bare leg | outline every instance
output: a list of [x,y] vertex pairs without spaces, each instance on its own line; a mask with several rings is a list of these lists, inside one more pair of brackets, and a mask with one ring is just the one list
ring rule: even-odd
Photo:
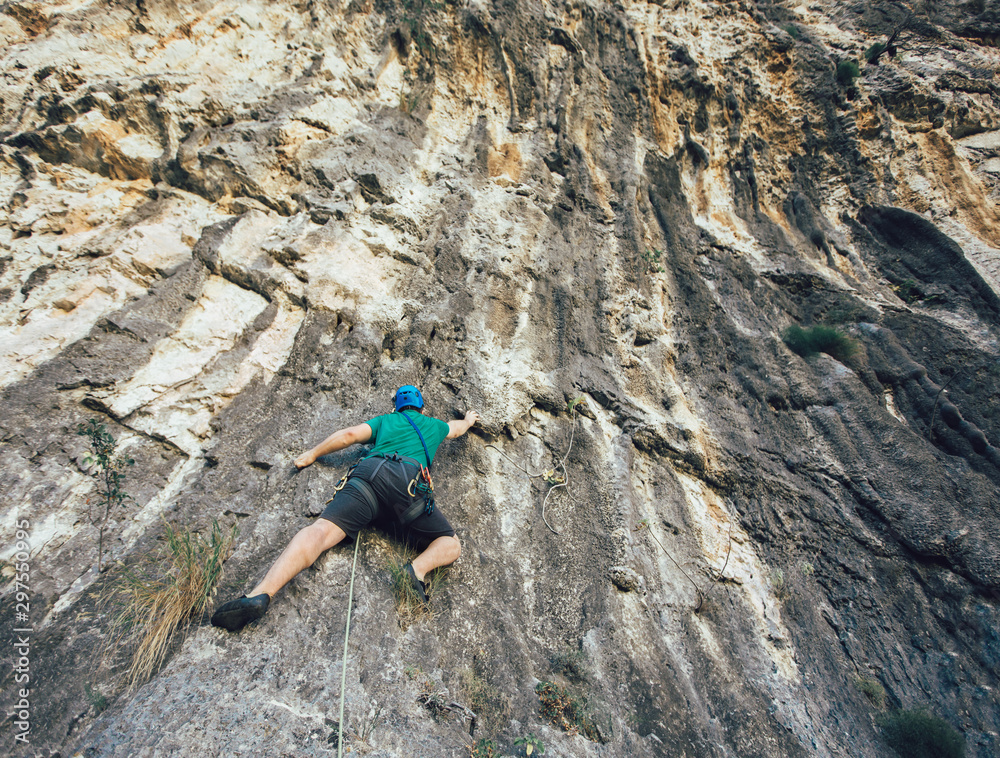
[[424,581],[426,573],[438,567],[449,565],[459,558],[461,551],[460,541],[454,536],[443,536],[434,540],[412,563],[414,572],[420,581]]
[[323,518],[318,518],[313,524],[300,530],[293,538],[268,571],[264,578],[247,596],[251,598],[263,593],[272,597],[295,576],[310,565],[326,550],[337,544],[346,537],[345,532],[335,524]]

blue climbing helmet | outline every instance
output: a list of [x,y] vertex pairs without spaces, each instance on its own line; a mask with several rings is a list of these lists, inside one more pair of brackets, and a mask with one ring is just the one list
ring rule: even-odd
[[418,409],[422,409],[424,405],[423,399],[419,389],[411,385],[406,385],[398,388],[394,397],[395,407],[396,412],[407,406],[412,406]]

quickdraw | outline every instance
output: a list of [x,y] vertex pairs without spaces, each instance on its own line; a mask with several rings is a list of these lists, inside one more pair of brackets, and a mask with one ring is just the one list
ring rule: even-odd
[[408,494],[412,499],[420,496],[424,496],[424,506],[423,513],[429,515],[433,512],[435,504],[433,494],[434,489],[432,480],[429,469],[421,465],[418,473],[410,482],[407,489]]
[[420,495],[426,495],[429,493],[433,493],[434,489],[433,482],[431,478],[430,471],[425,467],[421,465],[417,475],[410,481],[407,491],[411,498]]
[[329,505],[340,491],[346,486],[348,480],[352,474],[355,468],[359,465],[360,461],[357,461],[352,465],[333,488],[334,493],[330,500],[325,505]]

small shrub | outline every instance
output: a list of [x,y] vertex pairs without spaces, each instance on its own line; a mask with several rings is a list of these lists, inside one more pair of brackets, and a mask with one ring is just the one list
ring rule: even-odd
[[924,298],[924,294],[914,279],[907,279],[893,287],[900,299],[909,304],[922,300]]
[[586,711],[585,705],[581,700],[570,695],[567,690],[551,682],[541,682],[535,689],[540,699],[540,714],[551,723],[560,727],[564,730],[573,733],[579,733],[593,741],[599,741],[599,734],[594,720]]
[[402,8],[403,12],[401,21],[409,30],[411,40],[421,54],[426,57],[432,55],[435,49],[434,40],[426,28],[426,23],[433,12],[443,8],[445,4],[429,0],[402,0]]
[[419,676],[423,676],[424,674],[423,670],[418,666],[407,665],[404,669],[404,673],[407,677],[411,681],[415,679]]
[[888,744],[903,758],[963,758],[965,751],[964,739],[952,726],[942,719],[922,709],[913,710],[897,710],[879,717],[877,721]]
[[133,688],[150,677],[163,662],[178,632],[185,634],[192,621],[201,618],[211,601],[236,535],[236,525],[224,536],[218,522],[213,522],[210,539],[206,541],[199,535],[186,531],[176,531],[166,524],[166,549],[147,571],[128,569],[103,598],[102,605],[116,608],[108,640],[109,649],[122,649],[131,653],[131,662],[126,674],[128,687]]
[[85,695],[90,706],[92,706],[96,714],[99,715],[107,708],[108,704],[107,698],[97,690],[93,689],[90,684],[85,684]]
[[556,468],[544,470],[541,476],[544,481],[551,486],[560,485],[565,484],[565,477],[557,473]]
[[358,718],[358,726],[353,731],[358,741],[366,746],[370,746],[370,741],[375,730],[379,728],[384,721],[384,707],[373,702],[371,707],[366,716]]
[[468,698],[469,705],[481,722],[487,734],[497,734],[505,728],[511,717],[511,705],[508,697],[497,688],[491,685],[481,676],[472,670],[466,669],[461,674],[461,685]]
[[443,690],[437,689],[425,690],[418,695],[417,700],[426,707],[436,721],[449,718],[451,714],[449,707],[448,694]]
[[879,58],[887,51],[887,47],[886,43],[876,42],[866,50],[864,54],[865,59],[869,65],[877,65]]
[[103,555],[103,537],[111,516],[133,498],[122,490],[122,486],[126,477],[124,472],[127,467],[134,465],[134,459],[119,455],[115,438],[107,431],[105,426],[90,418],[87,424],[81,423],[77,426],[77,434],[88,438],[90,452],[85,455],[81,463],[88,468],[88,474],[97,482],[98,493],[87,500],[89,509],[88,517],[99,533],[98,572],[103,571],[102,561]]
[[815,572],[814,566],[811,562],[805,561],[800,564],[800,569],[804,576],[812,576]]
[[470,748],[470,758],[494,758],[498,749],[498,745],[493,740],[482,738]]
[[514,742],[514,747],[522,747],[525,756],[530,756],[534,754],[545,754],[545,749],[543,743],[533,732],[520,738]]
[[412,93],[407,94],[401,91],[399,95],[399,102],[398,107],[400,111],[408,115],[412,115],[420,104],[421,98],[419,94],[411,92]]
[[873,678],[857,676],[854,681],[854,685],[869,701],[873,706],[879,709],[884,708],[886,701],[886,693],[884,688],[880,682]]
[[794,24],[787,24],[781,27],[786,33],[794,39],[799,39],[801,35],[799,28]]
[[556,654],[550,660],[551,668],[553,673],[562,675],[571,681],[578,683],[590,682],[591,673],[587,657],[582,650],[574,650],[570,649]]
[[806,329],[796,325],[791,325],[783,334],[783,340],[788,347],[803,358],[809,358],[821,352],[825,353],[842,362],[847,362],[857,354],[857,344],[849,337],[838,330],[829,326],[819,325]]
[[770,576],[772,585],[776,596],[778,600],[783,600],[787,598],[790,591],[790,586],[782,569],[774,569]]
[[854,82],[860,75],[860,69],[855,61],[845,60],[838,63],[836,70],[836,77],[839,83],[846,87],[852,87]]
[[648,273],[665,273],[665,269],[661,261],[663,255],[663,251],[657,248],[647,249],[641,253],[641,257],[644,263]]
[[417,697],[417,701],[425,706],[435,720],[448,720],[451,715],[450,702],[448,694],[444,687],[431,677],[421,671],[423,678],[420,692]]

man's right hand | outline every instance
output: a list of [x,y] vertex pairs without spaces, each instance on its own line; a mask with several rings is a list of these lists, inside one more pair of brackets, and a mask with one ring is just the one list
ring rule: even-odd
[[300,470],[314,463],[317,457],[314,452],[311,450],[299,456],[294,462],[295,466]]
[[448,422],[449,432],[446,439],[455,439],[465,434],[479,419],[479,413],[473,410],[469,410],[466,414],[464,419],[460,421],[456,420]]

